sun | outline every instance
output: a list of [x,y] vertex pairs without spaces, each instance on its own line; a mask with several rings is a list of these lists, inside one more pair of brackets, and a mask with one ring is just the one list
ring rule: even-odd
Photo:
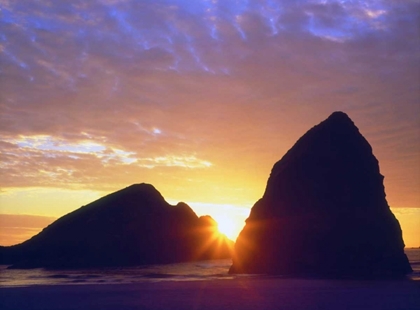
[[198,216],[202,216],[209,215],[216,221],[217,225],[217,231],[214,232],[217,234],[223,234],[232,241],[236,241],[237,238],[240,232],[243,228],[245,224],[245,220],[248,218],[250,210],[242,205],[220,204],[197,202],[191,202],[191,207]]
[[214,215],[214,219],[215,219],[218,225],[218,229],[220,233],[224,234],[228,238],[234,241],[235,241],[240,232],[244,225],[242,222],[229,216],[218,215]]

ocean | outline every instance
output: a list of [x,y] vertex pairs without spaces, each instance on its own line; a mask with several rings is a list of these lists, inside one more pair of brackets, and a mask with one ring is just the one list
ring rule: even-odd
[[[16,287],[42,285],[72,285],[95,284],[126,284],[144,282],[185,281],[228,280],[240,277],[259,277],[256,275],[229,275],[228,271],[231,264],[231,259],[225,259],[221,260],[217,260],[183,263],[114,268],[87,269],[69,270],[50,270],[41,268],[31,269],[7,269],[7,265],[0,265],[0,287]],[[420,248],[405,249],[405,251],[414,272],[408,277],[414,280],[420,280]]]

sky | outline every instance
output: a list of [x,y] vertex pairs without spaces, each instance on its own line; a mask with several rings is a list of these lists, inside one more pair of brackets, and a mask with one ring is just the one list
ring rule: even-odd
[[219,221],[230,222],[232,234],[240,229],[252,206],[262,195],[272,167],[301,135],[339,109],[347,113],[371,145],[380,165],[389,204],[402,225],[406,246],[420,246],[420,4],[418,0],[374,0],[370,1],[306,0],[291,1],[261,0],[124,0],[58,1],[0,0],[0,228],[0,244],[11,244],[22,241],[49,222],[104,195],[132,184],[146,182],[154,185],[170,203],[185,201],[200,215],[209,214]]

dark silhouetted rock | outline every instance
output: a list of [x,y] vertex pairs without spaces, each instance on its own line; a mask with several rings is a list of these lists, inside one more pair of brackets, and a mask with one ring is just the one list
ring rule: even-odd
[[337,277],[375,277],[402,276],[412,271],[403,250],[404,246],[400,225],[390,210],[385,197],[383,177],[380,173],[377,159],[373,155],[371,147],[348,116],[341,112],[335,112],[328,119],[306,132],[273,168],[263,196],[253,207],[244,227],[236,242],[231,273],[267,273],[274,274]]
[[136,184],[106,196],[62,217],[47,227],[40,233],[24,243],[14,246],[0,248],[0,258],[2,264],[13,264],[12,268],[28,268],[39,267],[62,268],[77,268],[109,266],[120,266],[167,263],[198,260],[230,257],[233,242],[217,233],[217,223],[209,217],[203,217],[199,218],[187,204],[181,203],[175,206],[170,206],[152,185],[144,184]]

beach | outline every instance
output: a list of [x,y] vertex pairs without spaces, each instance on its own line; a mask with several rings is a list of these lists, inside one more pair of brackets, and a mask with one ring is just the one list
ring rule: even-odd
[[418,310],[420,306],[420,286],[418,281],[403,280],[399,281],[383,281],[319,280],[248,277],[227,280],[167,282],[95,285],[64,285],[13,287],[6,287],[0,288],[0,309],[92,309],[236,309],[361,309]]

